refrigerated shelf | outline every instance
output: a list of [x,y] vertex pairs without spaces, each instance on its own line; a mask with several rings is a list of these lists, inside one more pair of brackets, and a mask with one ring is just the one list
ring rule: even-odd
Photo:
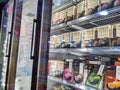
[[84,58],[84,57],[89,55],[92,54],[104,56],[110,56],[108,57],[119,56],[120,54],[120,46],[114,46],[116,47],[112,46],[110,47],[103,47],[89,48],[78,48],[72,49],[68,48],[64,49],[66,48],[62,49],[50,49],[49,53],[50,51],[49,56],[50,58],[59,59],[78,59],[82,57]]
[[50,80],[63,84],[77,88],[83,90],[100,90],[98,89],[93,88],[83,85],[85,84],[78,84],[71,82],[73,83],[69,82],[68,82],[59,78],[54,77],[52,76],[48,76],[48,80]]
[[[120,20],[120,6],[119,6],[112,8],[98,12],[94,14],[86,16],[70,21],[66,23],[59,24],[57,25],[51,26],[51,35],[59,34],[63,33],[68,32],[79,30],[87,29],[103,25],[118,23]],[[105,15],[101,15],[100,13],[102,12],[107,12],[107,14]],[[73,26],[74,24],[74,28]]]

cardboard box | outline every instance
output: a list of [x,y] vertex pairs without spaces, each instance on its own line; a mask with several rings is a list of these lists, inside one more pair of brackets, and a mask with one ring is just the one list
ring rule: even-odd
[[69,7],[67,10],[67,20],[65,21],[70,21],[76,18],[76,6],[71,6],[73,7]]
[[56,40],[55,47],[56,47],[60,45],[63,39],[63,34],[59,35],[56,36]]
[[112,26],[110,25],[107,25],[103,26],[97,27],[98,33],[98,38],[106,38],[104,37],[110,38],[111,36]]
[[62,35],[64,35],[64,41],[66,42],[70,42],[70,33],[66,33]]
[[52,25],[59,24],[59,12],[55,12],[57,13],[53,13],[52,16],[51,23]]
[[89,40],[94,39],[94,34],[95,36],[94,32],[94,28],[92,29],[85,30],[85,40]]
[[98,2],[98,0],[85,0],[85,15],[89,15],[94,13],[97,12]]
[[64,23],[67,17],[67,13],[66,10],[62,10],[64,11],[60,11],[59,14],[59,23]]
[[82,35],[80,34],[82,34],[81,31],[74,31],[76,32],[72,32],[73,36],[73,41],[76,41],[78,44],[81,40]]
[[112,8],[114,4],[114,0],[99,0],[98,4],[99,3],[98,11],[104,10],[107,9]]
[[83,16],[84,16],[85,12],[85,1],[84,0],[82,1],[81,2],[77,4],[77,18],[79,18]]

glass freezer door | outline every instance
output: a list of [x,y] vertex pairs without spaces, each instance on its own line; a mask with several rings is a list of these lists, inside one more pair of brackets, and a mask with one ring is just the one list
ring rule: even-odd
[[[37,6],[39,5],[37,4],[41,4],[41,2],[39,3],[40,0],[39,1],[37,0],[22,0],[24,1],[22,11],[21,29],[20,34],[19,49],[18,53],[17,68],[16,75],[15,90],[35,90],[36,84],[36,78],[37,68],[36,70],[37,65],[35,64],[37,64],[36,59],[38,58],[34,57],[36,52],[34,47],[36,47],[35,45],[36,41],[36,37],[37,39],[39,35],[36,35],[36,33],[40,34],[36,31],[38,31],[38,29],[36,29],[38,22],[39,21],[37,17],[38,17],[39,12],[37,12],[37,9],[40,7],[42,7],[42,5]],[[39,10],[41,10],[40,8]]]

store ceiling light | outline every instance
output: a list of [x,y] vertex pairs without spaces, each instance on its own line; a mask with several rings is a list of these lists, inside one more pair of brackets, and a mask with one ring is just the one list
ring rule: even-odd
[[56,38],[58,36],[54,35],[52,37]]
[[104,16],[107,15],[108,15],[108,11],[104,10],[106,11],[103,11],[99,12],[99,14]]

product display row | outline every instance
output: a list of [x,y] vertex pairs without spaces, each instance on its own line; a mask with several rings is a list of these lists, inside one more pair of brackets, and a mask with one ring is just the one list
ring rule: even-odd
[[[60,83],[67,81],[66,82],[65,84],[70,83],[71,84],[70,87],[73,83],[74,88],[78,86],[80,90],[81,89],[83,88],[80,88],[81,85],[84,85],[84,87],[86,86],[94,88],[97,90],[119,90],[120,88],[120,79],[119,75],[120,69],[119,70],[120,66],[119,58],[114,59],[110,59],[110,62],[104,62],[104,63],[99,60],[95,60],[95,57],[91,56],[87,57],[85,61],[76,59],[76,60],[69,59],[63,60],[49,60],[49,78],[52,80],[50,77],[53,77],[58,78],[58,83],[60,80],[64,80]],[[65,89],[61,89],[59,90],[63,90]],[[87,90],[88,89],[83,89],[85,90]],[[56,90],[55,88],[54,90]],[[67,90],[66,88],[65,90]],[[73,88],[72,90],[74,90]],[[76,85],[77,83],[77,86]]]
[[58,35],[54,35],[50,37],[50,47],[53,48],[78,48],[93,47],[111,46],[120,46],[120,29],[119,31],[120,24],[115,24],[113,25],[107,25],[94,28],[80,31],[76,31],[68,33],[66,33]]
[[56,12],[52,14],[52,19],[51,21],[52,25],[58,24],[70,21],[74,19],[82,17],[88,15],[93,14],[100,11],[111,8],[115,7],[120,5],[120,0],[83,0],[78,3],[76,4],[78,5],[74,5],[68,8],[61,11]]

